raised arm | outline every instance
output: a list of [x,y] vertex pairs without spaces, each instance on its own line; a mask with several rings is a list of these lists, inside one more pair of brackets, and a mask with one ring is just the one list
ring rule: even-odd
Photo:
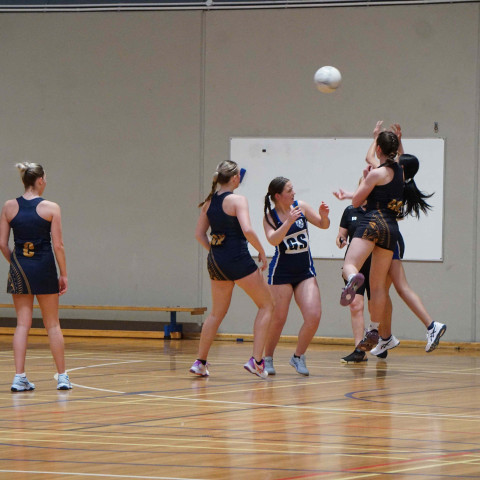
[[403,155],[404,153],[404,148],[402,142],[402,133],[401,126],[398,124],[393,124],[390,128],[392,132],[396,134],[398,138],[399,143],[398,152],[398,156]]
[[303,201],[299,201],[299,204],[303,211],[305,216],[310,223],[322,229],[328,229],[330,225],[329,212],[329,208],[327,204],[322,201],[318,210],[318,212],[312,207]]
[[[302,212],[301,208],[298,206],[290,210],[289,215],[287,219],[278,229],[274,229],[267,221],[265,216],[263,220],[264,231],[268,241],[271,245],[276,246],[280,244],[283,240],[288,231],[293,223],[301,216]],[[273,223],[272,219],[270,217],[271,223]]]
[[364,171],[364,178],[361,182],[359,186],[353,196],[352,200],[352,204],[355,208],[362,206],[368,196],[375,186],[381,180],[382,172],[379,171],[383,169],[371,169],[371,167],[367,167]]
[[384,121],[378,121],[374,129],[373,134],[373,139],[372,143],[369,148],[366,155],[366,162],[370,165],[375,168],[379,166],[380,162],[376,156],[375,153],[377,138],[380,133],[383,129],[382,126]]

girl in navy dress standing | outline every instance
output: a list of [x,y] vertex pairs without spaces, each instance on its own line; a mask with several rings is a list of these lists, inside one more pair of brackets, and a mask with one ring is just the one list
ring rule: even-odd
[[[60,326],[58,309],[59,295],[63,295],[68,288],[65,254],[62,236],[61,214],[59,205],[41,198],[46,186],[46,176],[43,168],[40,164],[24,162],[16,165],[20,171],[25,190],[24,194],[18,198],[6,201],[2,210],[0,220],[0,250],[10,265],[7,290],[12,296],[17,316],[17,324],[13,340],[14,359],[16,372],[11,388],[12,392],[35,390],[35,385],[28,380],[25,374],[25,363],[28,335],[32,322],[34,297],[37,297],[58,374],[57,389],[66,390],[73,388],[65,369],[64,346],[63,335]],[[13,230],[14,242],[13,251],[9,246],[10,230]],[[55,263],[56,259],[60,272],[58,277]]]
[[[292,182],[284,177],[277,177],[270,182],[265,200],[263,225],[267,239],[275,248],[275,253],[270,263],[268,280],[275,302],[275,308],[270,327],[265,349],[265,360],[267,372],[271,375],[276,373],[273,363],[273,355],[286,321],[292,296],[301,310],[304,322],[299,332],[297,345],[289,364],[294,367],[299,374],[309,376],[305,353],[318,328],[321,315],[321,299],[309,244],[308,222],[323,230],[330,226],[329,206],[322,202],[318,211],[303,201],[296,202]],[[270,200],[274,203],[275,209],[271,208]]]

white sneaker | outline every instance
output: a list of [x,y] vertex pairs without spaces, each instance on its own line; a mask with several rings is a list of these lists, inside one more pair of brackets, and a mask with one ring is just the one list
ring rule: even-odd
[[268,375],[276,375],[276,372],[273,363],[273,357],[269,356],[265,356],[267,357],[264,357],[265,366],[265,370],[268,372]]
[[190,372],[196,375],[204,377],[209,376],[209,372],[207,368],[208,363],[204,365],[201,361],[197,359],[194,363],[190,369]]
[[69,390],[73,388],[71,382],[70,382],[68,374],[64,373],[65,374],[60,374],[58,375],[57,386],[57,390]]
[[426,332],[427,344],[425,348],[425,352],[430,352],[434,350],[438,346],[440,339],[443,335],[447,329],[446,325],[442,324],[438,322],[433,322],[433,327]]
[[400,341],[393,335],[391,335],[388,339],[384,339],[380,337],[380,338],[376,347],[372,349],[370,353],[373,355],[378,356],[387,351],[396,347],[400,344]]
[[298,358],[293,355],[292,356],[290,360],[290,365],[294,367],[298,373],[305,376],[309,376],[309,371],[307,367],[306,366],[306,359],[305,355],[302,355]]
[[27,377],[22,377],[21,375],[15,374],[14,379],[11,387],[11,391],[13,392],[30,391],[35,389],[35,385],[32,383],[28,381]]

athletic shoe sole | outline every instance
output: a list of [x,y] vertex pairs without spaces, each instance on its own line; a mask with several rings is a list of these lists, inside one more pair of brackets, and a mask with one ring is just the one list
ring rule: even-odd
[[356,347],[358,349],[362,351],[367,352],[371,351],[378,343],[379,339],[379,337],[378,333],[372,334],[372,331],[366,333],[364,337],[359,343]]
[[363,274],[357,273],[347,284],[342,290],[340,302],[341,306],[347,306],[353,302],[357,289],[363,285],[365,279]]

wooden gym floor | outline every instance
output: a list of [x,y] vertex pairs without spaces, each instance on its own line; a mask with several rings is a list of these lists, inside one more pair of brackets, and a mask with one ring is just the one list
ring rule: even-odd
[[445,347],[427,355],[422,348],[397,347],[385,361],[372,358],[362,365],[344,365],[338,360],[352,349],[344,346],[312,345],[308,353],[309,377],[301,377],[287,364],[293,349],[291,344],[280,344],[276,354],[277,375],[264,381],[246,372],[242,366],[251,354],[251,343],[215,342],[209,359],[211,376],[207,379],[192,376],[188,370],[195,357],[197,340],[66,339],[67,367],[75,389],[69,392],[57,392],[53,364],[45,338],[32,338],[27,357],[27,375],[36,385],[36,391],[12,394],[10,388],[13,372],[11,336],[2,336],[0,340],[0,479],[16,480],[119,479],[214,479],[257,480],[317,479],[334,480],[373,479],[480,479],[480,353],[476,351],[459,352]]

